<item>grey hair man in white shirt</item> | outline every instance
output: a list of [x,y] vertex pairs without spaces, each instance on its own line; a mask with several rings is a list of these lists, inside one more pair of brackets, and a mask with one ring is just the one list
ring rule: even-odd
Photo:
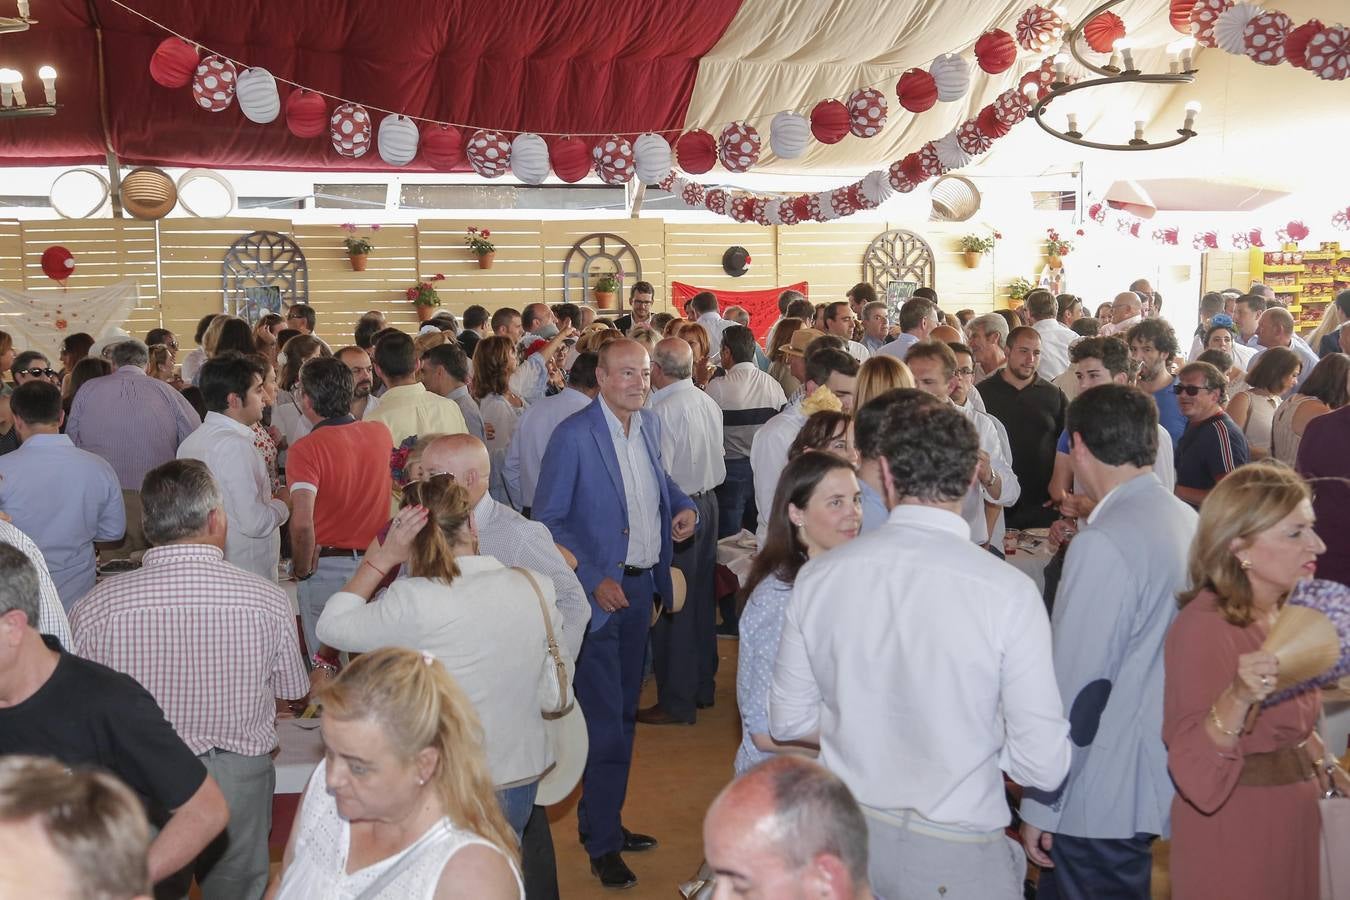
[[652,655],[658,698],[655,705],[638,711],[636,721],[646,724],[691,724],[697,719],[697,709],[713,706],[714,680],[718,663],[715,600],[718,506],[713,490],[725,480],[722,412],[715,401],[695,386],[692,380],[693,355],[689,343],[681,339],[668,337],[657,344],[652,356],[652,410],[660,421],[662,458],[670,476],[696,505],[699,523],[693,537],[675,546],[673,565],[683,573],[686,584],[686,601],[680,612],[663,611],[652,631]]
[[882,897],[1019,898],[1026,863],[1003,832],[1010,820],[1001,769],[1017,783],[1046,790],[1058,788],[1070,768],[1071,747],[1050,659],[1050,627],[1039,592],[1028,577],[972,544],[960,505],[977,478],[979,443],[974,426],[950,404],[913,390],[909,402],[894,405],[875,438],[889,513],[887,523],[807,563],[799,573],[785,617],[769,701],[770,732],[779,741],[819,738],[820,762],[840,777],[857,798],[868,821],[871,885]]

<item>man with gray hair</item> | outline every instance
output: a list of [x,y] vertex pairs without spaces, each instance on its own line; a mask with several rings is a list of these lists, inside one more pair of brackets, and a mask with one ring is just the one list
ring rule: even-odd
[[111,464],[119,479],[126,509],[127,533],[120,547],[104,555],[126,557],[147,547],[141,527],[140,485],[148,471],[175,458],[179,445],[203,423],[189,402],[170,385],[147,374],[148,347],[137,339],[121,340],[109,349],[114,374],[86,382],[76,394],[65,430],[75,446],[101,456]]
[[[14,547],[0,544],[0,757],[20,755],[51,757],[69,769],[94,768],[116,775],[134,791],[161,829],[150,845],[148,857],[150,883],[162,881],[190,864],[225,826],[231,813],[218,785],[169,723],[154,698],[130,676],[64,650],[54,638],[37,632],[39,593],[37,574],[28,559]],[[229,667],[223,661],[212,666],[200,655],[214,649],[203,642],[193,647],[196,672],[214,673]],[[12,865],[0,867],[8,875]]]
[[662,457],[668,474],[697,507],[698,527],[691,537],[675,545],[673,564],[685,576],[686,602],[680,611],[664,609],[652,631],[653,661],[658,691],[657,704],[637,712],[637,721],[647,724],[694,723],[699,708],[711,707],[715,698],[714,679],[718,664],[714,576],[716,563],[718,508],[714,491],[726,478],[722,411],[715,401],[692,383],[693,354],[689,343],[681,339],[667,338],[658,343],[652,357],[652,410],[661,422]]
[[1133,326],[1143,320],[1143,302],[1139,294],[1133,291],[1125,291],[1116,295],[1111,303],[1112,315],[1112,322],[1104,326],[1101,332],[1102,336],[1123,335]]
[[708,809],[703,828],[705,859],[714,876],[733,884],[740,894],[784,900],[869,900],[874,896],[868,884],[868,832],[864,816],[845,783],[820,765],[796,756],[780,756],[756,766],[725,788]]
[[968,343],[973,354],[975,366],[974,380],[976,384],[998,371],[1006,362],[1006,345],[1009,329],[1008,320],[996,313],[987,313],[973,319],[967,326]]
[[1260,350],[1252,356],[1247,366],[1247,372],[1251,372],[1268,348],[1275,347],[1283,347],[1291,350],[1297,354],[1303,363],[1295,382],[1294,391],[1299,390],[1319,361],[1318,356],[1304,339],[1295,333],[1295,322],[1293,316],[1281,306],[1271,306],[1262,313],[1257,325],[1256,337]]
[[909,348],[920,341],[926,340],[939,323],[937,305],[930,300],[918,296],[909,298],[900,308],[899,319],[900,335],[882,347],[879,353],[903,360],[908,352]]
[[308,694],[309,680],[300,652],[290,600],[277,584],[225,562],[227,519],[224,499],[205,462],[181,458],[149,472],[142,488],[146,535],[153,545],[139,570],[105,580],[72,610],[73,652],[131,676],[154,697],[179,735],[219,784],[232,812],[228,828],[182,876],[184,888],[194,873],[206,898],[258,898],[268,880],[268,846],[275,775],[271,753],[277,744],[275,699],[298,700]]

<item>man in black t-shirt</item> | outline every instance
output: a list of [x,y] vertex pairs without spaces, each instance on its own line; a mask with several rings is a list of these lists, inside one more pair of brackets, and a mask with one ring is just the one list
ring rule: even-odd
[[52,757],[68,766],[102,769],[118,777],[140,796],[152,821],[161,828],[149,851],[150,875],[155,883],[183,869],[224,829],[229,811],[220,788],[166,720],[155,699],[130,677],[63,651],[56,639],[38,633],[39,590],[36,571],[25,555],[9,545],[0,545],[0,755],[19,754]]

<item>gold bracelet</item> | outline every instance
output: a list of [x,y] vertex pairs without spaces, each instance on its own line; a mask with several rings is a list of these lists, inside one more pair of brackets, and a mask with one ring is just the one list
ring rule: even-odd
[[1221,720],[1217,710],[1217,704],[1211,705],[1210,714],[1211,720],[1215,726],[1221,733],[1230,737],[1237,737],[1241,735],[1243,730],[1241,725],[1237,730],[1231,731],[1225,728]]

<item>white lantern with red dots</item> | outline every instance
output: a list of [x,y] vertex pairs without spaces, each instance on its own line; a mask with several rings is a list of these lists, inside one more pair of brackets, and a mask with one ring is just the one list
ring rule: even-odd
[[550,171],[550,158],[548,145],[541,136],[531,133],[523,133],[516,136],[511,142],[510,163],[511,173],[524,184],[538,185],[544,182]]
[[329,121],[330,138],[334,149],[339,155],[349,158],[361,158],[368,151],[371,141],[371,119],[366,109],[362,105],[348,103],[337,107],[332,114]]
[[398,167],[405,166],[413,160],[417,153],[420,137],[420,133],[416,124],[406,116],[396,115],[387,115],[381,122],[378,132],[377,147],[381,159],[389,165]]
[[850,130],[853,135],[864,138],[873,137],[881,131],[885,124],[887,116],[887,103],[883,93],[870,87],[854,91],[849,97],[846,105],[850,115]]
[[866,175],[860,183],[860,193],[867,200],[871,207],[880,207],[894,192],[892,187],[888,180],[888,172],[881,170],[874,170]]
[[1221,49],[1232,54],[1243,54],[1245,50],[1245,31],[1248,23],[1263,11],[1252,3],[1240,2],[1231,6],[1219,14],[1215,21],[1214,30],[1215,41]]
[[632,179],[635,170],[632,144],[626,139],[616,134],[612,134],[595,145],[593,152],[595,171],[604,183],[614,185],[624,184]]
[[1023,13],[1017,21],[1015,30],[1018,44],[1025,50],[1037,53],[1043,52],[1062,38],[1065,28],[1065,22],[1054,10],[1038,5],[1034,5]]
[[761,146],[761,140],[757,130],[750,123],[730,123],[721,133],[719,141],[719,160],[728,171],[739,173],[747,171],[758,162]]
[[1285,41],[1293,26],[1292,20],[1282,12],[1263,12],[1250,20],[1247,24],[1243,34],[1243,52],[1256,63],[1269,66],[1281,63],[1285,60]]
[[246,69],[238,74],[236,81],[236,95],[241,112],[251,121],[257,124],[269,124],[278,117],[281,107],[277,85],[275,79],[267,70],[255,67]]
[[967,94],[970,86],[970,66],[957,54],[944,54],[936,58],[930,66],[929,71],[936,83],[939,101],[948,102],[959,100]]
[[770,145],[775,155],[782,159],[794,159],[800,157],[805,151],[811,136],[810,124],[806,117],[792,111],[783,111],[776,114],[770,122]]
[[672,168],[673,159],[671,146],[663,136],[650,132],[637,136],[632,145],[635,170],[639,181],[644,184],[657,184]]
[[213,112],[221,112],[230,106],[234,98],[237,84],[237,71],[232,62],[219,56],[210,56],[201,60],[196,69],[192,81],[192,88],[195,101],[200,108]]
[[705,191],[702,185],[695,182],[685,182],[683,187],[679,193],[682,200],[685,204],[691,207],[696,207],[704,205]]
[[502,176],[509,170],[511,158],[511,143],[499,132],[480,129],[472,134],[465,146],[465,153],[471,167],[479,175],[486,178],[496,178]]

